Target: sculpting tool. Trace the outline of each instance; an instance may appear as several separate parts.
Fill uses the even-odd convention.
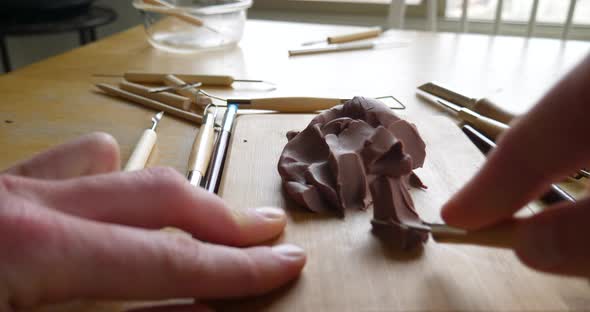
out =
[[[217,112],[217,108],[213,114],[208,111],[209,107],[205,109],[204,121],[203,124],[200,128],[192,147],[188,163],[188,172],[187,177],[190,184],[196,187],[202,186],[201,185],[202,180],[206,173],[212,156],[215,139],[215,132],[214,128]]]
[[[486,135],[495,140],[499,135],[510,127],[507,125],[487,117],[483,116],[468,109],[437,98],[433,98],[430,95],[424,94],[419,91],[416,95],[430,102],[434,102],[455,112],[458,118],[472,125]]]
[[[467,136],[478,148],[484,155],[487,155],[490,151],[496,147],[496,144],[490,139],[472,127],[468,125],[463,125],[462,130]],[[540,199],[544,204],[550,205],[555,203],[564,201],[575,202],[575,198],[558,186],[554,184],[550,184],[550,188]]]
[[[381,46],[394,47],[402,47],[407,46],[407,43],[397,42],[399,43],[391,42],[387,42],[373,41],[371,42],[353,42],[338,44],[334,44],[325,46],[317,47],[308,47],[302,48],[292,49],[288,51],[289,56],[293,56],[315,54],[337,52],[348,51],[373,49]]]
[[[202,90],[200,90],[201,93],[211,98],[226,102],[229,104],[236,104],[240,106],[240,109],[272,110],[285,113],[311,113],[332,108],[333,107],[341,104],[351,99],[331,98],[309,97],[277,97],[263,98],[241,99],[227,99],[216,96]],[[405,105],[396,98],[392,96],[376,97],[376,99],[392,99],[400,106],[388,106],[392,109],[406,109]]]
[[[305,46],[312,45],[326,42],[329,44],[333,44],[350,42],[360,40],[378,37],[383,33],[381,27],[374,27],[368,29],[352,33],[330,36],[329,35],[326,39],[315,41],[306,42],[301,45]]]
[[[191,99],[187,97],[178,95],[173,93],[165,92],[152,92],[151,89],[139,84],[137,84],[125,81],[121,81],[119,87],[123,90],[147,98],[160,102],[167,105],[172,106],[185,111],[189,110],[191,103]]]
[[[438,104],[457,112],[459,118],[472,125],[487,136],[494,140],[503,132],[509,128],[509,126],[498,121],[478,114],[466,108],[456,105],[445,100],[441,100],[419,88],[417,95],[422,98],[432,103]],[[590,172],[584,169],[579,169],[575,175],[570,176],[575,179],[590,178]]]
[[[227,151],[235,117],[239,106],[235,104],[228,104],[228,105],[223,118],[222,127],[219,136],[215,145],[213,155],[207,175],[206,189],[210,192],[217,193],[219,188],[220,183]]]
[[[105,93],[109,95],[119,97],[138,104],[160,111],[164,111],[169,114],[192,122],[200,124],[202,121],[202,117],[196,114],[185,111],[162,103],[157,101],[128,92],[107,84],[97,84],[96,86]]]
[[[134,149],[123,171],[131,171],[140,170],[144,168],[155,144],[157,139],[156,129],[164,113],[163,111],[158,113],[151,118],[152,124],[151,128],[145,130],[142,135],[140,139]]]
[[[446,88],[439,84],[431,82],[429,82],[418,87],[418,89],[452,103],[464,107],[482,115],[502,123],[508,124],[511,120],[515,119],[515,115],[503,109],[488,99],[484,98],[478,99],[468,97]]]
[[[229,75],[211,75],[189,74],[181,74],[173,73],[171,74],[185,82],[190,84],[197,83],[202,83],[202,85],[217,86],[221,86],[230,87],[234,82],[257,83],[262,83],[275,86],[272,82],[262,80],[246,79],[238,79]],[[136,83],[160,84],[165,82],[165,77],[172,73],[152,73],[131,71],[124,73],[123,77],[128,81]]]

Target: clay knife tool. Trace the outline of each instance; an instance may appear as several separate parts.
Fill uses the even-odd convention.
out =
[[[377,37],[383,33],[381,27],[373,27],[368,29],[351,33],[331,36],[328,36],[326,39],[315,41],[306,42],[301,45],[305,46],[312,45],[326,42],[330,44],[344,43],[349,42]]]
[[[429,82],[418,87],[418,89],[452,103],[471,110],[474,112],[503,123],[507,124],[516,117],[515,115],[503,109],[488,99],[484,98],[478,99],[468,97],[453,91],[439,84],[433,82]]]
[[[502,133],[509,128],[509,126],[493,119],[486,117],[466,108],[454,104],[447,101],[436,98],[433,99],[432,96],[418,92],[417,95],[431,102],[434,102],[442,106],[455,112],[458,118],[473,126],[486,135],[494,140]]]
[[[485,156],[489,152],[496,147],[496,144],[490,139],[472,127],[468,125],[463,125],[462,130],[467,136]],[[551,184],[549,190],[539,199],[544,203],[548,205],[563,201],[576,202],[575,198],[568,193],[557,185]]]
[[[214,113],[209,112],[209,106],[205,110],[205,114],[203,123],[200,128],[192,147],[188,163],[188,172],[187,177],[190,184],[196,187],[199,187],[206,173],[212,156],[215,139],[215,128],[214,130],[217,108]]]
[[[145,130],[142,135],[140,139],[134,149],[123,171],[129,171],[140,170],[144,168],[155,144],[157,139],[156,129],[164,113],[165,112],[159,112],[151,118],[152,122],[151,128]]]
[[[445,224],[429,223],[424,222],[423,226],[413,225],[409,225],[408,227],[418,230],[426,231],[430,232],[434,240],[439,243],[476,245],[489,247],[513,249],[514,245],[513,235],[516,223],[513,221],[508,222],[479,230],[469,231],[449,226]]]
[[[418,89],[457,105],[467,108],[477,113],[506,124],[515,118],[515,115],[503,109],[499,106],[486,98],[477,99],[466,96],[451,90],[438,83],[429,82],[418,87]]]
[[[206,189],[210,192],[217,193],[221,179],[226,155],[228,148],[231,133],[238,108],[237,104],[228,104],[222,122],[222,127],[219,136],[215,145],[213,154],[207,176]]]

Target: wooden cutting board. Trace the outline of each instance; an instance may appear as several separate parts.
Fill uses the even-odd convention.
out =
[[[587,280],[551,276],[532,271],[521,264],[512,251],[474,246],[446,245],[429,240],[422,252],[406,253],[394,250],[379,242],[370,232],[371,211],[348,211],[345,219],[306,212],[285,197],[277,170],[277,161],[286,141],[286,132],[295,129],[303,129],[311,119],[312,115],[269,115],[242,115],[237,120],[220,192],[221,196],[234,208],[243,208],[261,206],[275,206],[284,208],[288,215],[288,227],[281,241],[298,244],[308,251],[308,262],[300,278],[293,284],[268,296],[232,302],[219,307],[225,310],[314,311],[406,311],[411,310],[448,311],[488,311],[581,310],[590,308],[590,287]],[[456,125],[444,117],[431,117],[413,121],[428,145],[425,167],[416,171],[429,188],[425,191],[416,189],[411,191],[419,214],[427,221],[438,221],[440,206],[475,173],[485,159],[462,133]]]

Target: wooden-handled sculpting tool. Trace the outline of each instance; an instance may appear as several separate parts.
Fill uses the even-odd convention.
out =
[[[190,98],[172,93],[162,91],[160,92],[152,92],[152,90],[142,85],[125,81],[121,81],[119,85],[121,89],[131,93],[157,101],[177,108],[185,111],[189,110],[191,104],[191,100]]]
[[[418,89],[452,103],[466,108],[474,112],[502,123],[507,124],[516,117],[515,115],[503,109],[486,98],[478,99],[468,97],[444,87],[438,83],[429,82],[418,87]]]
[[[201,93],[211,98],[226,102],[229,104],[234,104],[239,105],[240,109],[274,110],[275,111],[285,113],[312,113],[323,110],[329,109],[337,105],[339,105],[349,100],[350,99],[332,98],[308,97],[276,97],[262,98],[240,99],[225,99],[211,94],[200,89]],[[405,105],[396,98],[392,96],[375,97],[380,100],[387,99],[392,99],[398,106],[387,105],[392,109],[402,110],[406,108]]]
[[[196,137],[191,150],[188,165],[188,172],[187,177],[190,184],[197,187],[201,186],[202,180],[206,173],[212,156],[215,139],[215,132],[214,128],[217,110],[217,108],[214,113],[209,112],[208,106],[205,110],[204,121]]]
[[[490,151],[496,147],[496,144],[490,139],[472,127],[468,125],[463,125],[462,130],[467,136],[481,152],[486,156]],[[557,185],[551,184],[549,190],[539,199],[544,203],[548,205],[563,201],[575,202],[575,198],[568,193]]]
[[[128,92],[107,84],[102,83],[96,85],[100,90],[109,95],[125,99],[132,102],[160,111],[164,111],[169,114],[186,120],[191,122],[200,124],[202,120],[202,117],[196,114],[185,111],[162,103],[157,101]]]
[[[210,163],[210,167],[207,174],[207,179],[206,188],[209,192],[216,193],[218,192],[224,165],[225,159],[234,122],[238,109],[237,104],[228,104],[223,118],[222,127],[219,136],[215,145],[213,155]]]
[[[373,49],[379,47],[389,47],[394,48],[399,47],[403,47],[407,46],[407,43],[401,42],[388,42],[373,41],[369,42],[352,42],[316,47],[308,47],[292,49],[288,51],[289,56],[294,56],[314,54],[337,52]]]
[[[509,126],[493,119],[483,116],[468,109],[441,99],[435,98],[429,95],[419,92],[416,94],[427,101],[436,103],[455,112],[458,118],[473,126],[489,137],[494,140],[502,133],[509,128]]]
[[[510,249],[514,247],[514,238],[515,222],[507,222],[502,224],[497,225],[484,229],[472,231],[469,231],[456,228],[443,224],[426,224],[434,240],[439,243],[462,244],[476,245],[483,246],[501,248],[508,248]]]
[[[191,84],[200,82],[205,86],[222,86],[229,87],[235,82],[260,83],[270,84],[268,85],[275,85],[270,82],[262,80],[244,79],[238,79],[229,75],[211,75],[189,74],[167,73],[155,73],[131,71],[123,74],[123,77],[128,81],[136,83],[158,84],[165,83],[166,76],[173,75],[185,82]],[[99,76],[112,76],[110,75],[96,75]]]
[[[129,171],[140,170],[144,168],[155,144],[157,139],[156,129],[164,113],[165,112],[160,112],[152,117],[152,124],[151,128],[145,130],[142,135],[140,139],[134,149],[123,171]]]
[[[326,39],[315,41],[306,42],[301,45],[305,46],[326,42],[329,44],[333,44],[350,42],[360,40],[378,37],[383,32],[381,27],[373,27],[368,29],[351,33],[331,36],[328,36]]]
[[[227,103],[239,105],[240,109],[276,110],[285,113],[301,113],[312,112],[329,109],[337,105],[344,103],[347,99],[331,98],[296,97],[279,97],[275,98],[240,99],[227,99]]]

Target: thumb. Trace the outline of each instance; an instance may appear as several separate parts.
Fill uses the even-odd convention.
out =
[[[565,203],[548,209],[530,218],[523,220],[521,224],[516,231],[516,253],[524,263],[538,270],[554,273],[590,277],[590,250],[587,246],[587,240],[590,235],[590,197],[574,203]]]

